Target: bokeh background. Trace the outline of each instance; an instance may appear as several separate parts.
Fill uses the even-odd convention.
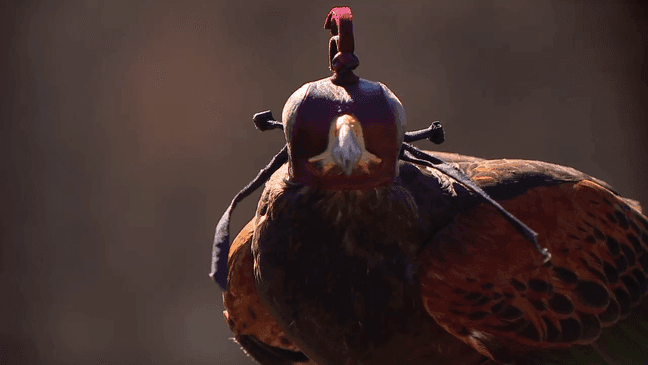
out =
[[[222,316],[220,290],[208,277],[213,229],[234,194],[258,172],[284,143],[281,132],[257,132],[250,121],[253,113],[271,108],[278,118],[286,98],[303,83],[328,76],[327,49],[329,34],[322,28],[327,11],[338,2],[300,1],[109,0],[23,1],[0,2],[1,82],[0,156],[1,160],[0,364],[252,364],[233,341]],[[423,143],[419,146],[480,156],[537,159],[571,166],[610,182],[622,194],[648,205],[648,71],[646,11],[638,3],[617,1],[348,1],[353,10],[359,76],[385,83],[401,98],[407,110],[410,129],[422,128],[439,119],[446,129],[447,143],[437,147]],[[253,213],[258,193],[235,210],[232,231],[240,229]]]

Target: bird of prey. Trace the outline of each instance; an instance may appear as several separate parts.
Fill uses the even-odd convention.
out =
[[[648,219],[637,202],[621,197],[609,184],[574,169],[545,162],[513,159],[489,160],[456,154],[419,150],[408,143],[424,136],[439,141],[439,124],[419,134],[405,132],[406,113],[397,97],[383,84],[358,78],[352,71],[358,64],[353,49],[350,9],[334,8],[326,19],[333,36],[329,46],[332,77],[305,84],[289,98],[283,110],[282,123],[270,121],[270,114],[256,115],[259,128],[283,128],[287,144],[251,188],[268,178],[255,214],[229,247],[229,216],[240,195],[234,201],[217,227],[212,276],[224,289],[225,320],[244,349],[261,364],[374,365],[493,364],[648,364],[648,309],[641,301],[648,290]]]

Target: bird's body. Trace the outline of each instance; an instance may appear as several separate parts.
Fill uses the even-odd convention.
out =
[[[352,71],[359,63],[354,53],[350,8],[334,8],[327,17],[326,27],[333,31],[328,54],[333,76],[305,84],[291,95],[284,107],[281,123],[271,124],[284,130],[287,145],[246,189],[237,195],[217,226],[211,273],[224,290],[225,317],[239,343],[262,365],[275,365],[313,362],[319,365],[546,364],[648,364],[648,322],[645,308],[637,308],[648,289],[648,220],[637,203],[619,196],[609,185],[574,169],[544,162],[521,160],[488,160],[448,153],[422,151],[407,143],[425,138],[439,144],[444,137],[432,129],[406,134],[406,116],[402,102],[383,84],[358,78]],[[272,171],[276,171],[266,184],[255,215],[234,242],[227,261],[229,215],[237,202]]]
[[[301,350],[318,364],[479,364],[485,361],[518,362],[530,352],[559,354],[579,344],[590,344],[626,317],[646,291],[648,221],[636,202],[617,196],[607,184],[570,168],[536,161],[510,160],[487,160],[446,153],[434,153],[459,168],[511,212],[539,233],[540,245],[550,248],[552,260],[543,265],[541,256],[495,210],[452,179],[429,168],[400,162],[398,178],[390,185],[370,190],[330,191],[291,182],[286,166],[275,173],[267,184],[255,216],[235,241],[229,270],[230,286],[224,295],[229,323],[235,333],[249,343],[248,350],[258,357],[276,355],[268,364],[297,362]]]
[[[421,231],[416,204],[407,190],[398,183],[385,187],[364,191],[330,191],[278,181],[271,179],[260,203],[256,224],[252,248],[256,264],[257,288],[262,301],[274,316],[285,325],[288,336],[295,339],[299,346],[317,349],[318,354],[309,354],[318,363],[345,364],[347,359],[358,358],[362,363],[391,364],[398,362],[404,364],[420,362],[409,362],[402,354],[412,354],[423,349],[432,337],[432,320],[421,305],[416,262],[422,248]]]

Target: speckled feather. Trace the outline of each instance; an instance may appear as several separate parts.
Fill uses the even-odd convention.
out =
[[[506,361],[508,353],[523,352],[529,347],[548,348],[590,343],[598,338],[602,329],[629,315],[631,307],[637,304],[646,291],[646,276],[648,259],[645,242],[648,234],[638,226],[646,219],[606,189],[591,181],[585,180],[549,186],[538,186],[517,197],[503,202],[503,206],[539,233],[538,239],[552,254],[551,262],[543,266],[538,265],[539,258],[524,241],[506,229],[504,221],[487,205],[456,217],[454,221],[435,235],[421,258],[422,269],[420,278],[425,306],[439,324],[455,335],[491,356],[502,356],[501,360]],[[486,332],[496,338],[483,344],[474,332]],[[503,351],[500,347],[510,347],[509,351]]]
[[[263,364],[290,364],[308,360],[280,328],[274,319],[262,304],[258,295],[254,279],[254,262],[251,250],[252,235],[255,227],[254,220],[251,220],[241,231],[233,242],[229,253],[228,284],[227,289],[223,294],[223,300],[225,309],[223,313],[226,321],[235,335],[235,340],[240,343],[249,354]]]

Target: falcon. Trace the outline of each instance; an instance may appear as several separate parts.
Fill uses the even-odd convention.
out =
[[[648,307],[640,302],[648,290],[648,219],[637,202],[621,197],[609,184],[576,170],[546,162],[508,159],[490,160],[444,152],[421,151],[409,143],[426,138],[438,143],[444,139],[438,122],[420,132],[405,132],[406,116],[400,100],[382,83],[359,79],[353,72],[359,63],[354,53],[350,8],[331,9],[325,26],[333,35],[329,46],[331,77],[305,84],[288,99],[279,123],[267,112],[254,116],[258,129],[283,128],[287,145],[247,188],[237,195],[217,226],[211,275],[223,289],[224,317],[238,343],[260,364],[376,365],[399,364],[648,364]],[[255,214],[229,246],[229,218],[237,202],[267,180]]]

